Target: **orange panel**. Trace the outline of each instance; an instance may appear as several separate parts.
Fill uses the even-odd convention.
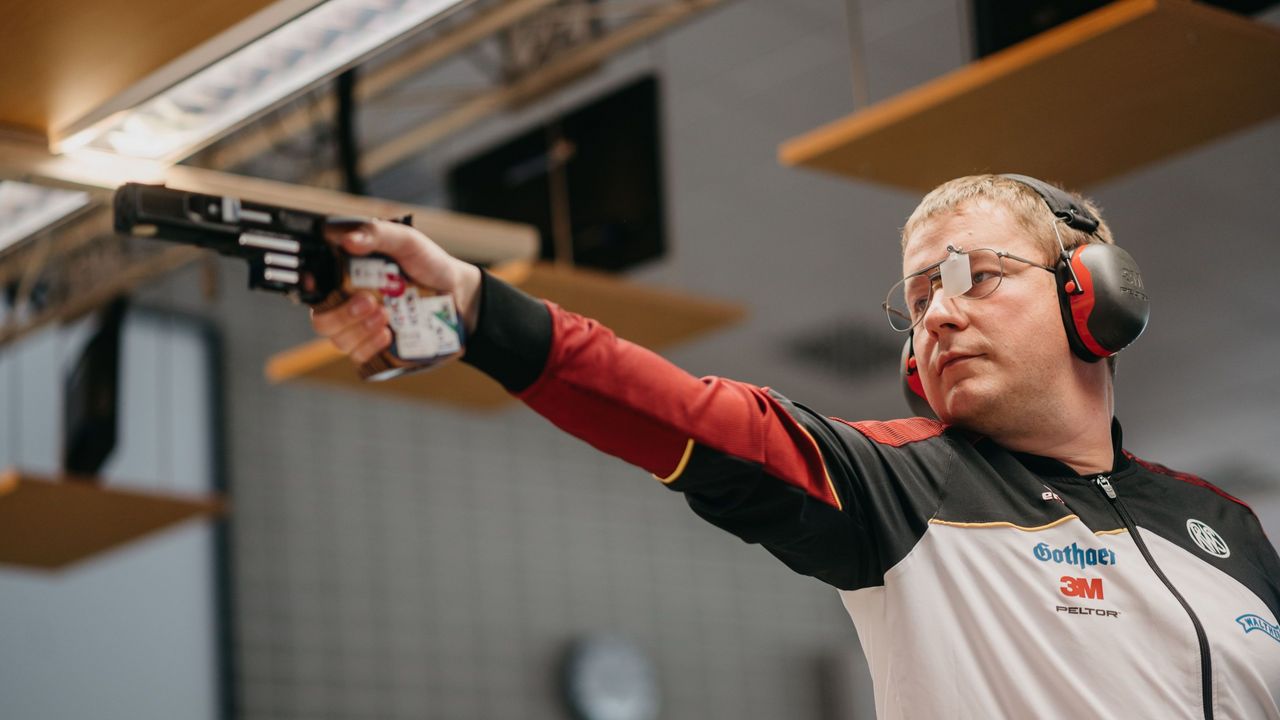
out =
[[[5,6],[0,23],[0,124],[44,134],[73,122],[183,54],[274,3],[270,0],[218,0],[214,2],[175,2],[171,0],[26,0]]]
[[[119,546],[129,541],[187,519],[221,512],[222,504],[218,499],[185,497],[113,488],[96,484],[22,474],[13,470],[0,471],[0,563],[47,569],[55,569]]]
[[[925,192],[947,179],[980,172],[1021,172],[1077,188],[1100,182],[1280,114],[1280,30],[1243,16],[1183,0],[1121,0],[942,77],[782,144],[781,162]]]

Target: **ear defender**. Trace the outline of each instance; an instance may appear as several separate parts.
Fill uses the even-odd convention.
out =
[[[1089,244],[1076,247],[1056,268],[1062,316],[1069,344],[1075,355],[1090,363],[1114,355],[1137,339],[1145,329],[1149,316],[1149,302],[1136,261],[1118,245]]]
[[[936,415],[929,404],[922,383],[913,349],[912,336],[909,332],[903,348],[901,359],[901,376],[904,395],[913,414],[917,416],[936,419]]]
[[[1056,270],[1061,312],[1069,344],[1075,356],[1090,363],[1114,355],[1137,339],[1145,329],[1149,316],[1149,299],[1143,286],[1140,270],[1130,253],[1115,245],[1099,243],[1079,246],[1069,253],[1064,248],[1059,234],[1058,241],[1062,252]],[[1021,183],[1039,194],[1056,218],[1071,228],[1090,234],[1095,234],[1101,222],[1063,190],[1030,176],[1003,173],[1002,177]]]

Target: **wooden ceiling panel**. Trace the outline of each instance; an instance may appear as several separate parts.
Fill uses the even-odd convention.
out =
[[[950,178],[981,172],[1021,172],[1078,188],[1107,180],[1280,114],[1280,29],[1234,14],[1182,0],[1121,0],[968,66],[782,144],[781,162],[924,192]]]
[[[0,17],[0,125],[44,135],[73,123],[188,52],[273,5],[272,0],[219,0],[215,2],[174,2],[170,0],[37,0],[8,4]],[[292,0],[284,4],[300,5]]]
[[[222,498],[172,495],[118,487],[82,478],[24,473],[11,468],[0,470],[0,565],[14,565],[47,570],[55,570],[119,547],[138,538],[192,518],[218,515],[227,509]]]

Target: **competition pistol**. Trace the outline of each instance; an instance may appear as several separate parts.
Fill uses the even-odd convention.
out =
[[[352,256],[324,238],[325,227],[353,228],[371,221],[367,218],[321,214],[249,201],[234,197],[187,192],[156,185],[126,183],[114,195],[114,224],[117,231],[205,248],[249,262],[249,287],[285,294],[322,312],[336,307],[359,290],[371,291],[389,312],[392,344],[358,368],[360,376],[367,380],[382,380],[430,367],[462,355],[465,331],[451,295],[415,284],[392,257],[380,254]],[[396,221],[411,224],[408,217]]]

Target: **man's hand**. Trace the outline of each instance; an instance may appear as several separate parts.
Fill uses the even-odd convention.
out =
[[[326,231],[327,238],[353,256],[379,252],[396,260],[411,280],[439,292],[452,294],[459,313],[469,334],[476,328],[481,273],[477,267],[453,257],[416,229],[403,224],[384,221],[375,221],[355,228],[331,228]],[[312,324],[317,333],[330,339],[337,348],[358,364],[364,363],[390,344],[392,336],[386,311],[370,292],[359,292],[338,307],[322,313],[312,312]]]

